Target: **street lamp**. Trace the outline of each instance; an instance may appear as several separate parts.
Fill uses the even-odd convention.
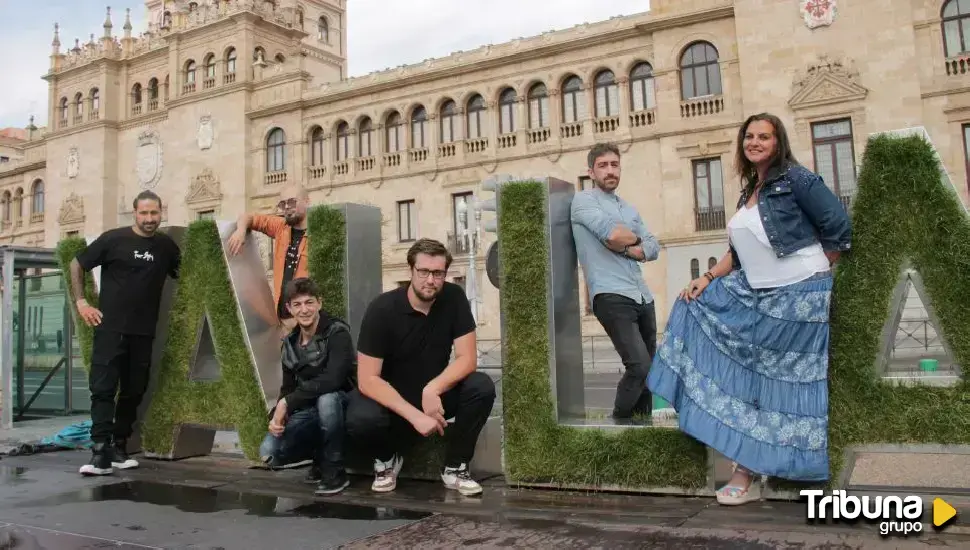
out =
[[[465,244],[468,262],[468,271],[466,281],[466,295],[469,301],[473,317],[477,323],[477,305],[478,299],[477,295],[476,274],[477,269],[476,258],[477,239],[481,217],[481,210],[472,206],[475,224],[473,229],[469,227],[470,218],[468,214],[469,206],[467,200],[474,200],[472,195],[459,202],[456,208],[459,220],[461,242]]]

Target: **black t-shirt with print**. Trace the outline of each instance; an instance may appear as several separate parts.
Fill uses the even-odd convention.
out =
[[[383,359],[381,377],[397,390],[402,397],[416,407],[421,408],[421,395],[426,384],[440,374],[449,365],[454,340],[476,330],[476,324],[466,295],[461,287],[454,283],[446,282],[427,315],[413,308],[407,297],[407,285],[384,293],[371,302],[365,313],[359,332],[358,351],[369,356]]]
[[[305,234],[305,229],[292,228],[291,233],[292,237],[286,255],[284,262],[284,270],[281,284],[280,295],[278,305],[278,314],[281,319],[291,318],[291,316],[288,310],[285,306],[285,300],[284,293],[287,283],[291,281],[296,270],[299,260],[299,246]]]
[[[100,265],[99,308],[103,316],[100,329],[130,334],[154,336],[161,295],[167,276],[178,279],[181,262],[181,252],[174,240],[166,234],[159,232],[150,237],[139,236],[130,226],[106,231],[76,257],[80,265],[87,272]]]

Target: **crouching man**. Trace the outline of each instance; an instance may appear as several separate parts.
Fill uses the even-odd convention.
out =
[[[478,495],[483,489],[470,475],[468,470],[479,435],[487,420],[496,397],[494,384],[488,375],[477,371],[476,324],[462,287],[444,280],[453,257],[440,242],[422,238],[410,248],[406,257],[411,271],[410,285],[381,294],[369,306],[360,327],[358,365],[359,391],[352,392],[348,399],[347,428],[350,438],[369,451],[375,460],[375,478],[371,489],[376,492],[392,492],[403,463],[402,454],[410,443],[434,433],[443,435],[447,418],[455,417],[454,426],[449,429],[446,459],[441,475],[444,485],[465,495]],[[449,359],[454,346],[455,359]]]
[[[306,277],[289,281],[284,289],[285,304],[297,324],[283,342],[282,349],[283,381],[278,402],[271,413],[269,432],[261,445],[260,457],[272,469],[312,458],[313,463],[305,482],[319,484],[315,492],[322,495],[339,493],[350,484],[343,464],[344,430],[344,417],[347,393],[353,389],[356,366],[356,356],[349,327],[342,321],[331,317],[321,310],[320,293],[315,283]]]

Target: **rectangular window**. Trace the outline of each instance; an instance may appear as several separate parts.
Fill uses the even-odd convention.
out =
[[[633,111],[641,111],[655,108],[656,104],[654,79],[651,77],[637,79],[632,82]]]
[[[203,211],[199,211],[197,215],[198,220],[215,220],[215,210],[205,210]]]
[[[415,200],[398,201],[399,233],[399,242],[407,242],[416,240],[417,226]]]
[[[815,170],[839,198],[847,208],[856,192],[856,171],[854,154],[853,133],[850,119],[812,123],[812,135]]]
[[[721,158],[697,159],[692,162],[695,197],[695,223],[697,231],[707,231],[725,229],[725,218]]]

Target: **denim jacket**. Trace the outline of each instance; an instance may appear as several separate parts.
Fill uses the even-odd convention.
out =
[[[787,163],[769,170],[758,198],[759,210],[767,236],[777,257],[785,257],[809,245],[820,243],[824,251],[848,251],[851,246],[851,226],[849,218],[841,202],[820,177],[803,166]],[[750,196],[743,191],[736,208],[742,208]],[[740,267],[740,262],[732,245],[730,248],[735,268]]]

